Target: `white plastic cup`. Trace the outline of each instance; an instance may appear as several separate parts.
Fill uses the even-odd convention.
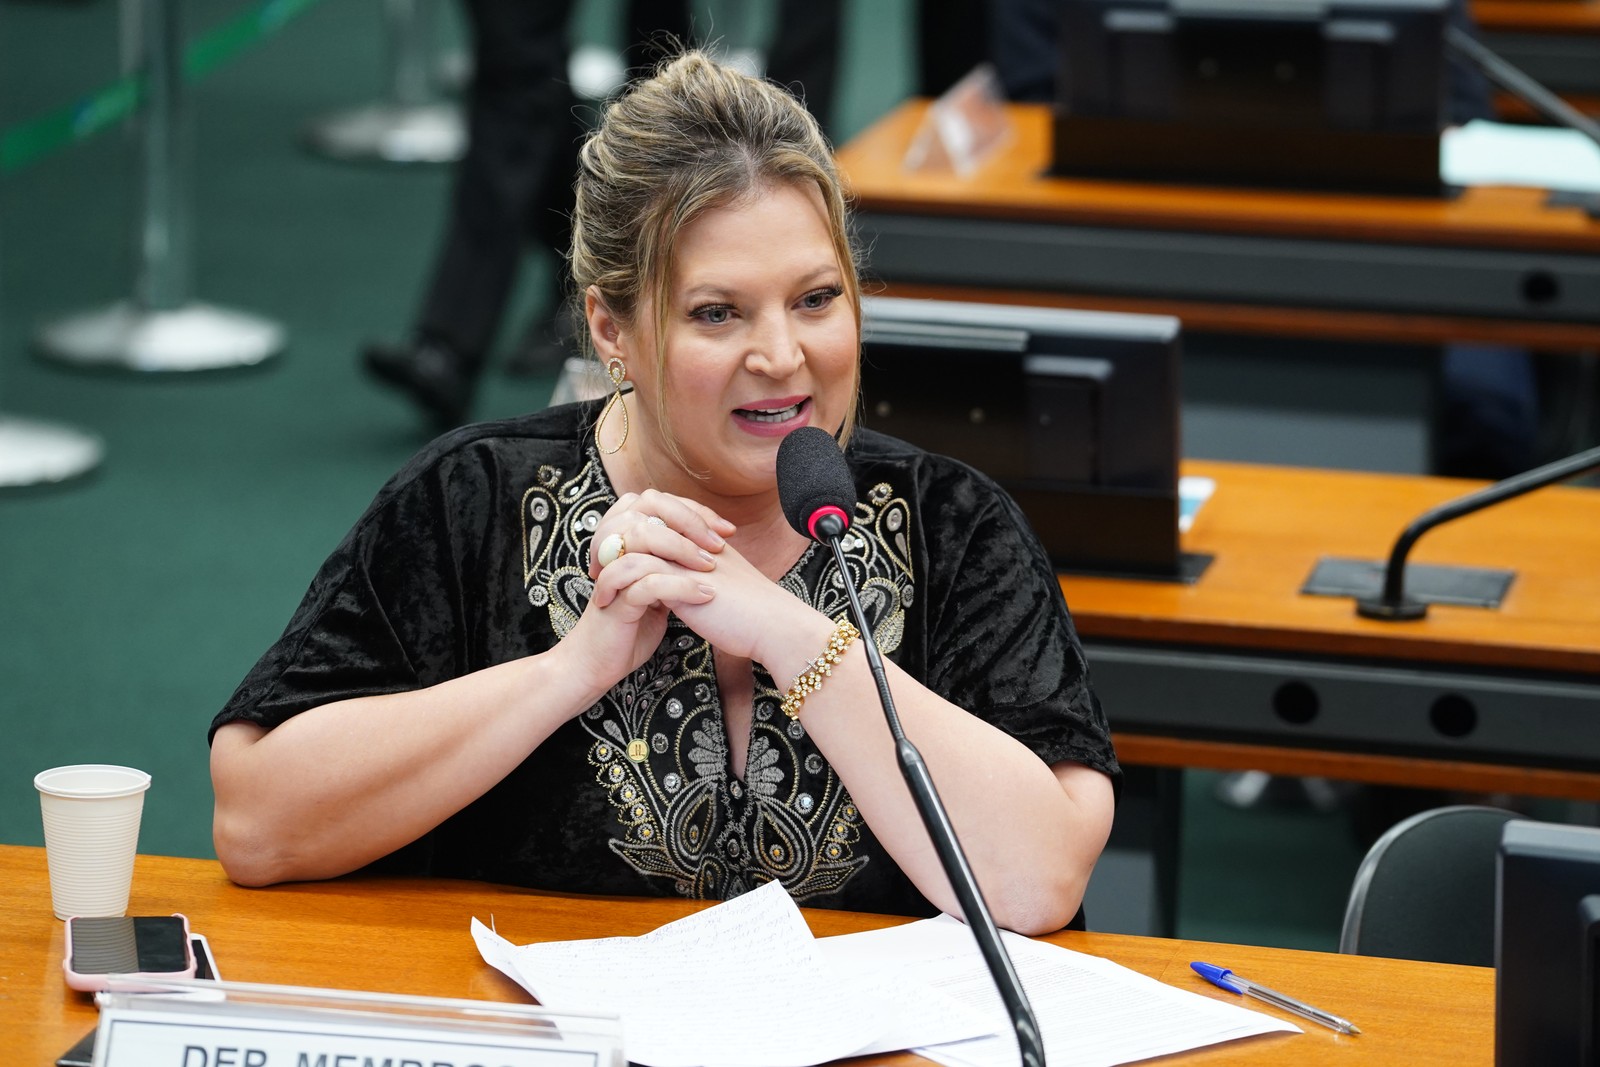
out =
[[[144,795],[151,781],[150,774],[130,767],[89,764],[54,768],[36,774],[34,782],[40,796],[48,869],[54,915],[61,920],[74,916],[122,916],[127,912]]]

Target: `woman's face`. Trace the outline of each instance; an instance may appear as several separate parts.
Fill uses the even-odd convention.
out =
[[[705,487],[717,495],[737,496],[771,492],[775,483],[775,456],[782,437],[808,424],[837,432],[855,399],[858,326],[835,252],[823,199],[814,188],[782,183],[700,216],[678,233],[665,325],[665,415],[690,470],[710,475]],[[653,332],[657,318],[653,306],[642,300],[626,366],[638,389],[635,410],[647,465],[658,471],[668,455],[654,402],[658,382]]]

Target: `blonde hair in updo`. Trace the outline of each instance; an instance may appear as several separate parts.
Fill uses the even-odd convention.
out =
[[[832,241],[859,334],[861,311],[858,272],[848,229],[848,214],[830,147],[812,115],[784,88],[726,67],[695,49],[662,62],[652,77],[638,82],[605,107],[600,123],[580,150],[570,265],[577,301],[592,286],[612,315],[629,328],[635,326],[642,301],[649,296],[655,312],[657,388],[653,401],[673,460],[688,469],[681,450],[665,419],[665,339],[675,245],[681,229],[709,210],[725,206],[774,185],[816,186],[825,205]],[[859,366],[851,386],[852,400],[840,437],[847,440],[856,419]]]

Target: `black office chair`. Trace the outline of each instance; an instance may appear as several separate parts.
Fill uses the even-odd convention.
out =
[[[1357,871],[1348,901],[1339,948],[1344,953],[1483,966],[1494,965],[1497,850],[1505,822],[1523,817],[1503,809],[1479,806],[1450,806],[1423,811],[1393,826],[1372,845]]]

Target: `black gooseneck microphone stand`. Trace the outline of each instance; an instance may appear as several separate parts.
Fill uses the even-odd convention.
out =
[[[1423,534],[1442,524],[1534,490],[1600,467],[1600,448],[1594,448],[1518,474],[1460,498],[1434,507],[1413,521],[1400,533],[1391,550],[1378,597],[1357,598],[1357,613],[1364,617],[1384,621],[1413,621],[1427,616],[1427,603],[1405,595],[1405,563],[1410,550]],[[1448,26],[1444,37],[1449,50],[1475,64],[1489,79],[1556,123],[1578,131],[1600,146],[1600,125],[1495,53],[1457,26]],[[1586,199],[1588,213],[1600,219],[1600,196],[1590,194]]]
[[[832,549],[847,595],[851,617],[858,631],[895,746],[899,766],[944,869],[994,980],[1015,1030],[1023,1067],[1045,1067],[1043,1040],[1034,1013],[970,867],[921,755],[902,730],[879,652],[850,574],[841,540],[846,528],[844,520],[834,513],[818,515],[813,531]]]
[[[1357,613],[1363,617],[1385,621],[1412,621],[1426,617],[1428,603],[1407,596],[1405,590],[1406,559],[1412,547],[1424,533],[1444,523],[1543,487],[1600,467],[1600,446],[1513,476],[1462,497],[1434,507],[1411,522],[1401,533],[1394,544],[1385,570],[1382,591],[1377,597],[1356,599]]]
[[[1490,80],[1555,124],[1576,130],[1600,147],[1600,124],[1577,109],[1519,69],[1496,54],[1472,35],[1459,27],[1452,25],[1445,28],[1445,40],[1448,50],[1472,63]],[[1551,194],[1566,197],[1563,202],[1579,204],[1591,218],[1600,219],[1600,193],[1586,192],[1570,194]]]
[[[1450,50],[1474,64],[1492,81],[1555,123],[1581,132],[1600,146],[1600,124],[1581,112],[1519,69],[1496,54],[1472,35],[1456,26],[1448,26],[1445,32],[1445,41]]]

